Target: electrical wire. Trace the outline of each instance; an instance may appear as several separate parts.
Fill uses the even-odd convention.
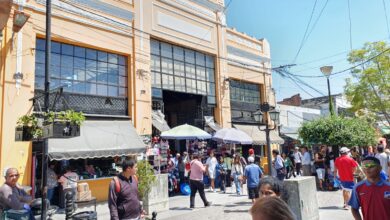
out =
[[[315,3],[314,3],[310,17],[306,27],[305,32],[302,39],[298,50],[292,62],[293,63],[295,63],[301,51],[301,50],[303,47],[308,31],[314,14],[317,3],[318,0],[315,0]]]
[[[351,51],[353,47],[352,42],[352,24],[351,13],[350,4],[350,0],[347,0],[348,6],[348,10],[349,26],[349,31],[350,45],[350,49]]]
[[[388,37],[390,38],[390,33],[389,24],[388,20],[387,9],[386,5],[385,0],[382,0],[383,4],[384,11],[385,15],[386,24]]]
[[[324,11],[329,1],[330,0],[327,0],[323,6],[318,16],[313,24],[311,29],[308,34],[305,40],[303,45],[304,45],[310,36],[311,34],[314,30]]]

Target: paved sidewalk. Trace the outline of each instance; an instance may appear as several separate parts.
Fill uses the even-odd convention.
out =
[[[206,198],[213,203],[211,207],[203,208],[203,204],[199,195],[197,194],[195,203],[195,209],[189,209],[189,196],[179,196],[171,197],[169,201],[170,210],[158,213],[157,218],[159,220],[200,220],[198,219],[219,220],[223,219],[226,220],[252,220],[251,216],[249,215],[249,211],[251,204],[245,192],[245,195],[237,196],[229,187],[226,194],[217,192],[215,193],[206,191]],[[350,211],[342,209],[343,202],[341,191],[335,191],[333,192],[317,192],[317,196],[319,208],[319,215],[321,220],[354,220]],[[100,203],[97,205],[98,219],[105,220],[110,219],[107,203]],[[56,220],[62,220],[66,218],[63,214],[57,214],[52,218]],[[93,210],[93,207],[85,207],[87,208],[78,209],[77,212]]]

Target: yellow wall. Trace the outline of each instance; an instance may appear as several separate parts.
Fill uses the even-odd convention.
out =
[[[88,183],[89,187],[90,191],[91,189],[92,197],[96,197],[97,202],[102,202],[107,201],[108,197],[108,192],[110,181],[113,179],[111,178],[101,178],[103,179],[89,180],[88,181],[82,180],[78,182],[81,183]]]

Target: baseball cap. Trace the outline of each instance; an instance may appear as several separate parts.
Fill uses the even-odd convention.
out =
[[[254,160],[254,157],[250,156],[249,158],[248,156],[248,162],[252,162],[253,164]]]
[[[254,150],[253,149],[249,149],[248,153],[250,154],[254,154]]]
[[[340,149],[340,153],[344,154],[349,152],[350,151],[347,147],[343,147]]]

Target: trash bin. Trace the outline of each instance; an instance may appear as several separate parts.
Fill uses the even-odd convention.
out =
[[[73,215],[72,218],[74,220],[97,220],[97,212],[93,211],[83,211],[85,212],[80,212]]]

